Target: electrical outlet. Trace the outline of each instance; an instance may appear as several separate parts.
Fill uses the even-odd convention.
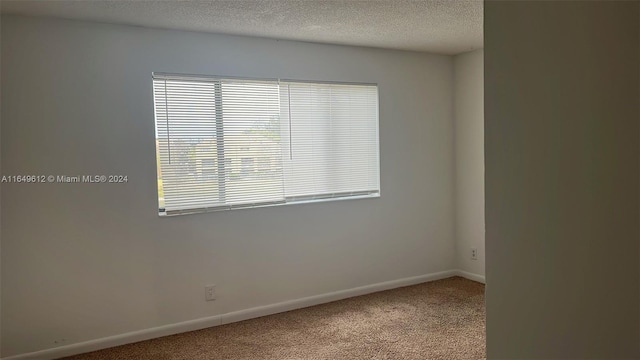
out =
[[[477,260],[478,252],[479,251],[475,248],[471,248],[471,260]]]
[[[212,301],[216,299],[216,286],[214,285],[207,285],[209,286],[205,286],[205,300],[208,301]]]

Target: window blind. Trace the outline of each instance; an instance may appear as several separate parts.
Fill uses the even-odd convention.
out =
[[[289,199],[309,199],[328,198],[362,194],[371,194],[379,192],[378,127],[378,103],[377,87],[373,86],[307,83],[299,82],[282,82],[280,85],[281,111],[285,144],[284,148],[285,194]]]
[[[291,203],[322,199],[379,196],[378,109],[377,85],[365,85],[241,79],[158,74],[154,74],[153,83],[157,150],[159,213],[165,215]]]

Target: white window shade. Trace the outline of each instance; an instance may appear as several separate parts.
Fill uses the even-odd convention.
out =
[[[212,79],[187,79],[168,77],[154,77],[154,90],[159,164],[160,208],[168,214],[196,209],[219,208],[252,205],[260,203],[284,201],[281,148],[279,136],[279,95],[277,82]]]
[[[337,197],[359,194],[371,194],[379,192],[378,113],[378,100],[377,87],[373,86],[292,82],[281,82],[280,87],[282,127],[285,141],[283,145],[285,177],[285,194],[287,198],[310,199]]]
[[[377,86],[371,85],[327,84],[286,81],[253,80],[154,74],[153,82],[158,165],[159,212],[164,215],[289,203],[319,199],[379,196],[378,103]]]

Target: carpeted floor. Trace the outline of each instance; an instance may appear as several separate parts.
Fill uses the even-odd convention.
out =
[[[162,359],[217,360],[298,359],[303,360],[348,359],[352,360],[365,359],[459,359],[464,360],[481,359],[485,357],[485,330],[484,285],[458,277],[366,295],[307,308],[245,321],[151,340],[71,357],[66,359]]]

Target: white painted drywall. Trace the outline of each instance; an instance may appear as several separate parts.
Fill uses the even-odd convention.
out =
[[[456,262],[457,268],[466,272],[483,277],[485,273],[485,257],[484,245],[485,241],[484,194],[484,84],[483,49],[454,56],[454,111],[455,131],[454,136],[455,152],[455,218]],[[477,249],[477,260],[471,260],[471,248]]]
[[[640,283],[638,273],[639,199],[639,105],[639,33],[638,2],[490,2],[485,2],[485,130],[487,359],[607,359],[638,358]]]
[[[454,261],[453,214],[453,178],[452,57],[420,53],[314,44],[47,19],[8,16],[2,19],[2,174],[121,174],[129,176],[128,184],[4,184],[2,191],[2,292],[3,356],[9,356],[53,347],[56,339],[67,338],[67,344],[401,278],[452,269]],[[380,107],[381,198],[159,218],[157,214],[156,171],[151,72],[164,72],[379,83]],[[218,301],[204,302],[204,285],[217,284]]]
[[[1,209],[1,202],[2,185],[0,181],[0,339],[2,339],[2,286],[2,232]],[[2,174],[2,168],[1,163],[2,155],[1,148],[2,150],[1,141],[1,130],[2,126],[1,123],[2,113],[1,106],[2,102],[1,91],[1,85],[0,88],[0,177]],[[1,28],[2,30],[1,22],[2,18],[0,16],[0,39],[2,39],[2,35]],[[2,348],[0,342],[0,359],[2,356]],[[0,70],[1,68],[1,47],[0,49]],[[0,84],[2,81],[0,73]]]

